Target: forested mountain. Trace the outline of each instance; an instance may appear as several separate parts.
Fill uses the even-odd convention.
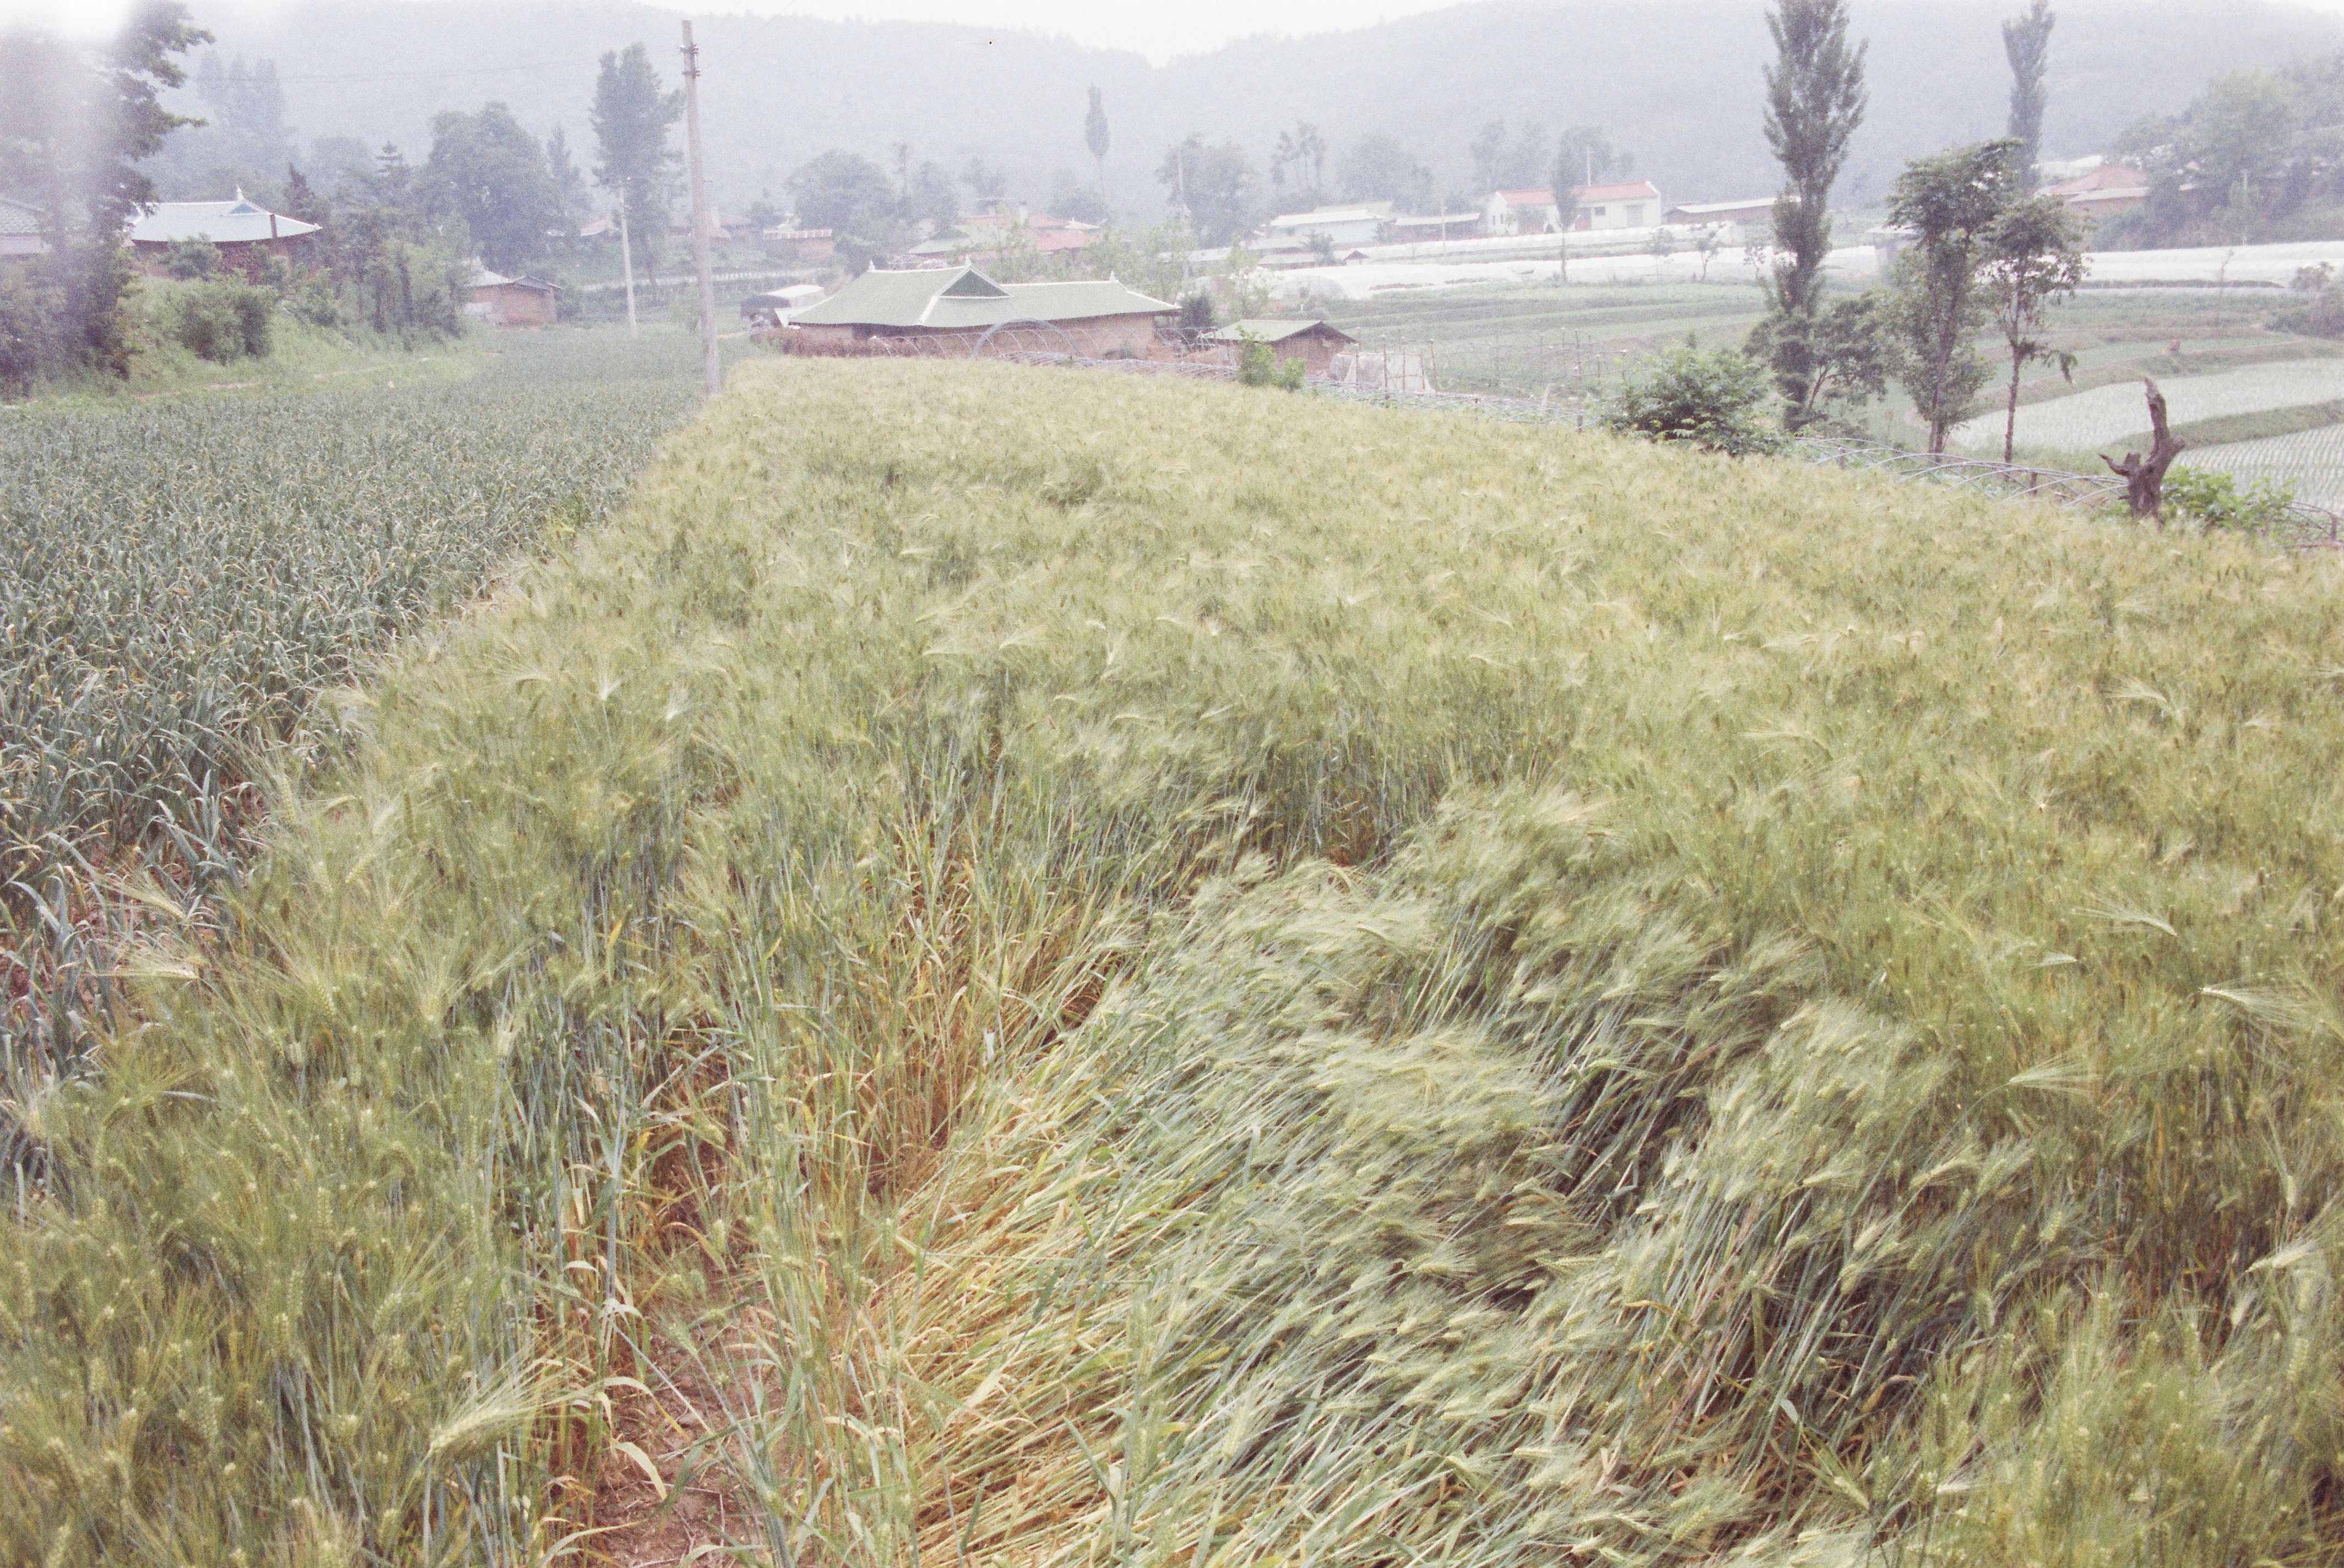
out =
[[[1011,194],[1043,201],[1060,170],[1089,177],[1082,125],[1089,86],[1102,87],[1113,137],[1106,163],[1109,197],[1123,210],[1154,217],[1164,197],[1152,175],[1170,145],[1191,131],[1236,142],[1264,167],[1279,129],[1304,120],[1318,125],[1335,157],[1369,131],[1388,133],[1446,189],[1470,184],[1469,141],[1490,120],[1598,126],[1674,199],[1727,198],[1772,189],[1776,177],[1758,128],[1765,32],[1758,0],[1485,1],[1339,34],[1247,40],[1157,67],[1139,56],[1030,34],[928,24],[743,17],[701,19],[710,163],[721,200],[743,205],[818,150],[843,146],[894,167],[897,149],[956,168],[975,156],[1006,174]],[[540,135],[559,125],[591,162],[586,111],[600,51],[644,40],[672,80],[678,13],[626,0],[515,0],[491,7],[435,0],[308,0],[248,14],[197,3],[221,59],[274,62],[286,124],[305,150],[324,134],[396,143],[419,157],[434,111],[502,99]],[[2229,0],[2066,0],[2053,39],[2046,154],[2057,157],[2101,148],[2140,116],[2179,111],[2220,70],[2292,58],[2344,42],[2333,20],[2294,6]],[[1880,193],[1905,157],[2001,129],[2008,80],[1997,24],[2019,0],[1874,0],[1855,5],[1855,32],[1869,40],[1872,109],[1841,188],[1854,201]],[[167,170],[182,186],[221,163],[200,146],[200,131]]]

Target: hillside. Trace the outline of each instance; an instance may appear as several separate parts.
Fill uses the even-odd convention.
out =
[[[793,1562],[1470,1563],[2319,1562],[2341,1546],[2343,926],[2338,562],[1815,470],[1214,385],[984,364],[756,363],[667,450],[625,512],[331,704],[348,762],[278,796],[274,845],[207,948],[158,926],[116,975],[123,1009],[94,1083],[20,1108],[43,1179],[0,1217],[0,1558],[77,1564],[215,1561],[507,1561],[584,1529],[623,1562],[672,1561],[731,1540]]]
[[[1163,207],[1152,173],[1167,147],[1191,130],[1239,140],[1262,166],[1279,127],[1314,120],[1338,151],[1370,129],[1392,133],[1445,182],[1466,179],[1468,139],[1490,118],[1603,126],[1673,197],[1726,197],[1773,188],[1775,175],[1757,127],[1765,35],[1759,5],[1737,0],[1659,0],[1648,5],[1488,1],[1334,35],[1249,40],[1156,68],[1139,56],[1015,32],[921,24],[718,16],[697,24],[707,51],[706,108],[712,165],[724,200],[748,200],[813,152],[842,145],[891,164],[897,143],[954,167],[974,154],[1008,171],[1014,192],[1044,200],[1057,169],[1088,173],[1080,125],[1089,84],[1105,89],[1115,139],[1107,167],[1115,201],[1152,217]],[[560,123],[582,146],[595,56],[639,39],[672,61],[677,14],[624,0],[528,0],[488,8],[438,0],[298,0],[246,15],[229,5],[198,5],[223,56],[274,58],[284,79],[291,123],[305,137],[335,132],[421,151],[431,112],[501,97],[541,134]],[[2147,5],[2081,0],[2063,5],[2054,46],[2047,147],[2060,155],[2095,149],[2142,114],[2178,111],[2220,69],[2290,58],[2339,42],[2334,20],[2281,4],[2177,0]],[[1905,157],[2000,129],[2008,83],[1996,24],[2012,6],[2000,0],[1858,4],[1856,31],[1872,41],[1873,114],[1852,155],[1844,191],[1856,201],[1880,193]]]

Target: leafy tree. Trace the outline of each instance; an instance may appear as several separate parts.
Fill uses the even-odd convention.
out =
[[[1208,292],[1199,289],[1180,299],[1177,326],[1182,331],[1200,335],[1213,330],[1217,324],[1214,301]]]
[[[1177,302],[1188,291],[1187,258],[1196,246],[1194,235],[1176,216],[1135,235],[1110,227],[1092,246],[1070,254],[1082,277],[1119,278],[1142,294],[1165,302]]]
[[[1094,84],[1089,89],[1089,99],[1085,122],[1086,144],[1094,160],[1096,176],[1096,185],[1103,204],[1106,187],[1104,162],[1110,147],[1110,128],[1103,106],[1103,96],[1100,88]]]
[[[635,251],[653,273],[664,243],[677,182],[678,156],[668,145],[668,132],[683,112],[682,89],[663,90],[646,47],[641,42],[602,56],[590,116],[597,142],[596,183],[618,195]]]
[[[1485,193],[1499,187],[1502,183],[1500,177],[1507,142],[1507,123],[1501,118],[1487,122],[1474,136],[1468,147],[1475,191]]]
[[[2047,0],[2034,0],[2026,13],[2002,24],[2002,36],[2013,76],[2006,136],[2018,144],[2021,178],[2031,188],[2040,154],[2043,122],[2047,101],[2046,76],[2049,39],[2056,19]]]
[[[554,188],[561,228],[565,237],[574,237],[575,228],[591,206],[584,177],[570,149],[563,126],[556,126],[547,139],[545,152],[547,168]]]
[[[912,222],[926,221],[939,233],[949,229],[960,219],[959,194],[952,174],[940,164],[929,159],[921,163],[910,177],[904,197],[904,217]]]
[[[1560,194],[1586,185],[1627,177],[1633,168],[1633,155],[1616,149],[1600,126],[1577,126],[1567,128],[1559,138],[1555,157],[1555,182]]]
[[[1291,131],[1281,131],[1270,164],[1271,186],[1282,194],[1288,168],[1295,170],[1298,183],[1293,201],[1304,209],[1323,204],[1325,197],[1325,162],[1329,149],[1318,126],[1308,122],[1298,122]]]
[[[475,113],[445,110],[432,117],[433,144],[422,174],[432,207],[461,223],[485,265],[499,271],[520,270],[542,254],[547,232],[561,226],[561,195],[542,148],[502,103],[490,103]]]
[[[833,229],[837,248],[852,268],[859,271],[901,246],[903,239],[903,202],[884,170],[866,157],[838,148],[816,156],[792,172],[785,181],[802,225]]]
[[[1532,187],[1545,178],[1554,161],[1554,143],[1540,122],[1527,121],[1518,128],[1499,166],[1500,183],[1507,188]]]
[[[2044,311],[2052,300],[2072,294],[2082,282],[2086,270],[2081,224],[2053,197],[2035,196],[2017,200],[2000,215],[1987,235],[1984,286],[2011,359],[2003,460],[2011,461],[2015,451],[2015,424],[2023,367],[2039,358],[2056,358],[2064,374],[2072,375],[2074,356],[2053,349],[2038,338]]]
[[[996,204],[1005,196],[1007,186],[1006,176],[987,165],[981,157],[972,156],[966,160],[959,177],[983,206]]]
[[[303,222],[324,228],[330,219],[330,207],[298,166],[288,162],[279,202],[284,215]]]
[[[1766,72],[1767,104],[1763,126],[1771,149],[1784,170],[1785,186],[1774,203],[1773,220],[1777,245],[1788,253],[1768,281],[1767,318],[1762,340],[1791,418],[1804,419],[1818,402],[1814,393],[1815,323],[1823,285],[1823,266],[1830,248],[1829,195],[1867,104],[1863,84],[1864,46],[1848,46],[1845,0],[1779,0],[1766,18],[1777,56]]]
[[[802,226],[869,232],[894,217],[899,206],[895,189],[884,169],[864,156],[834,148],[816,156],[793,170],[785,180]]]
[[[50,253],[38,267],[41,291],[54,315],[41,351],[57,368],[94,369],[118,375],[126,369],[128,350],[120,310],[129,274],[119,236],[126,221],[156,197],[150,177],[140,168],[175,127],[192,122],[162,107],[160,94],[187,81],[179,56],[210,35],[193,25],[178,0],[143,0],[109,44],[91,51],[44,33],[17,29],[0,35],[0,190],[41,210]]]
[[[1430,203],[1431,170],[1418,162],[1394,137],[1378,131],[1363,137],[1344,154],[1337,167],[1342,195],[1348,199]]]
[[[2268,187],[2288,151],[2297,120],[2297,108],[2281,77],[2267,70],[2238,70],[2218,77],[2190,111],[2185,146],[2189,159],[2198,166],[2200,187],[2228,195],[2243,187],[2250,197],[2258,185]]]
[[[1207,245],[1223,245],[1249,226],[1258,207],[1258,182],[1251,164],[1237,143],[1226,141],[1209,146],[1195,132],[1167,151],[1157,175],[1176,211],[1184,212],[1200,241]]]
[[[1653,357],[1628,376],[1601,417],[1607,429],[1666,442],[1683,441],[1709,450],[1737,456],[1777,450],[1783,443],[1764,415],[1768,391],[1765,370],[1757,361],[1732,349],[1704,352],[1690,340]]]
[[[1069,171],[1058,170],[1055,179],[1049,202],[1049,212],[1062,217],[1103,225],[1112,214],[1098,188],[1084,187]]]
[[[1989,372],[1971,339],[1989,312],[1983,283],[2000,223],[2020,196],[2014,142],[2005,137],[1952,150],[1909,163],[1891,191],[1889,220],[1913,235],[1912,245],[1896,263],[1894,329],[1899,347],[1899,379],[1929,430],[1929,451],[1943,452],[1947,430],[1965,415]]]

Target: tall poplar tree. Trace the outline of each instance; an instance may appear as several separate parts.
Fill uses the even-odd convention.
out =
[[[1783,168],[1785,183],[1772,210],[1775,245],[1786,253],[1769,279],[1767,316],[1754,333],[1751,349],[1769,363],[1795,424],[1815,403],[1812,387],[1821,368],[1816,339],[1824,263],[1830,248],[1829,195],[1867,105],[1864,81],[1864,45],[1849,46],[1845,0],[1779,0],[1766,18],[1777,57],[1764,74],[1768,97],[1763,126],[1771,150]]]
[[[1109,147],[1109,126],[1103,105],[1103,96],[1100,88],[1094,84],[1089,89],[1089,101],[1085,121],[1086,144],[1094,159],[1097,177],[1097,187],[1103,201],[1105,197],[1105,177],[1104,161]]]
[[[2040,155],[2043,123],[2047,102],[2046,76],[2049,36],[2056,18],[2046,0],[2034,0],[2026,13],[2002,24],[2002,35],[2013,76],[2006,137],[2018,144],[2018,170],[2021,182],[2032,189],[2035,167]]]
[[[668,131],[683,113],[682,90],[663,90],[644,44],[635,43],[622,51],[603,54],[590,117],[597,142],[596,182],[619,196],[636,250],[649,264],[655,261],[666,233],[680,157],[668,145]]]

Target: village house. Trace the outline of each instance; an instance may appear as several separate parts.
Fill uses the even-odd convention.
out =
[[[991,262],[1021,248],[1045,257],[1086,248],[1098,241],[1103,232],[1102,226],[1019,208],[1014,212],[981,213],[964,220],[954,229],[911,248],[910,256],[942,261]]]
[[[1583,230],[1596,230],[1647,228],[1661,225],[1665,206],[1657,188],[1647,180],[1592,185],[1578,188],[1573,194],[1576,205],[1574,228]]]
[[[2148,176],[2137,167],[2118,164],[2102,163],[2074,177],[2044,187],[2043,193],[2058,199],[2068,212],[2094,223],[2146,207],[2149,192]]]
[[[484,268],[477,269],[468,286],[464,314],[496,328],[548,327],[558,322],[560,286],[530,277],[507,277]]]
[[[1321,319],[1243,319],[1205,335],[1205,341],[1236,347],[1251,340],[1268,344],[1278,360],[1300,361],[1308,376],[1327,376],[1330,360],[1338,353],[1357,343],[1354,338]]]
[[[1590,185],[1571,191],[1573,231],[1637,228],[1659,226],[1666,208],[1660,193],[1649,181]],[[1482,207],[1485,232],[1494,235],[1531,235],[1558,232],[1561,227],[1555,194],[1550,187],[1495,190]]]
[[[1114,279],[999,284],[971,265],[955,268],[866,271],[829,298],[796,313],[786,338],[792,351],[820,354],[885,351],[888,339],[905,350],[968,353],[995,328],[1008,329],[992,340],[1003,349],[1031,347],[1033,339],[1092,358],[1143,357],[1156,346],[1157,329],[1177,313],[1176,306],[1144,295]]]
[[[1481,215],[1485,233],[1492,236],[1528,235],[1555,232],[1560,228],[1554,195],[1551,188],[1496,189],[1484,204]]]
[[[305,259],[318,226],[280,215],[245,199],[240,190],[233,201],[159,202],[131,220],[127,236],[136,266],[148,276],[164,277],[172,247],[192,241],[207,241],[218,250],[224,266],[256,282],[264,277],[272,258],[294,266]]]
[[[0,197],[0,261],[30,259],[47,254],[49,248],[42,232],[39,211],[26,204]]]

